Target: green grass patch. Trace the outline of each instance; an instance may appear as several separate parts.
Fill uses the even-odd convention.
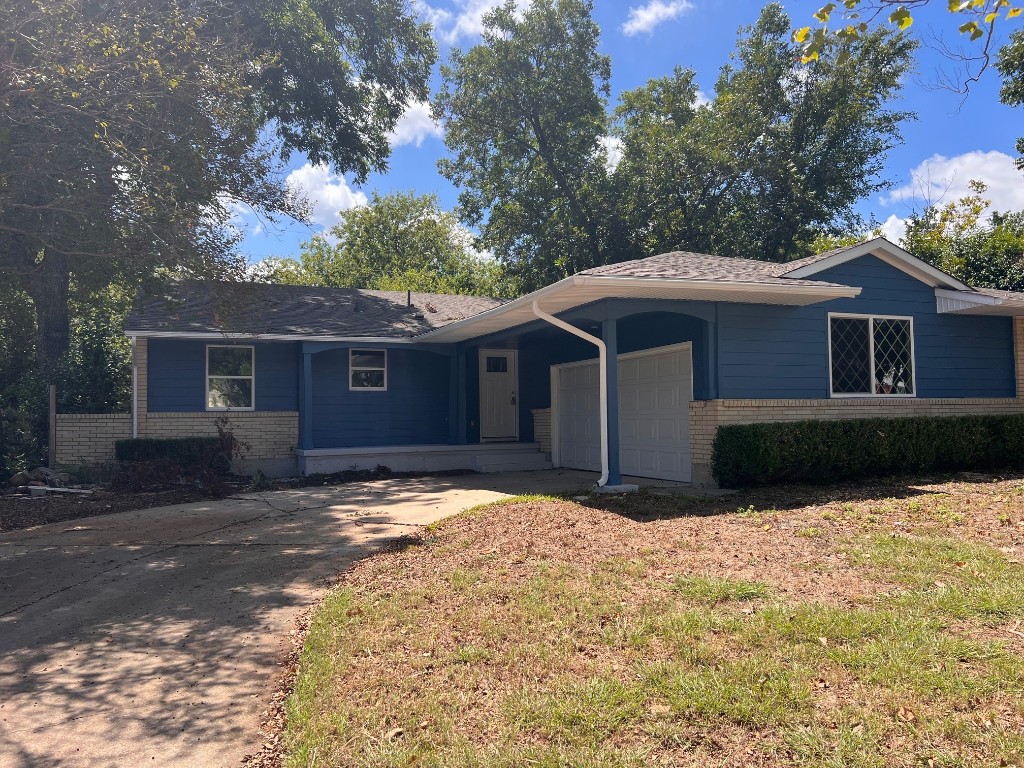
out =
[[[854,522],[851,537],[820,537],[822,555],[847,556],[855,569],[879,583],[879,593],[855,603],[809,602],[763,582],[733,578],[721,573],[669,576],[686,570],[687,552],[664,543],[660,522],[648,546],[633,546],[614,556],[602,548],[590,558],[510,559],[487,542],[461,538],[457,525],[437,527],[433,545],[391,556],[396,564],[378,584],[334,590],[316,612],[302,652],[294,691],[286,702],[286,766],[419,766],[493,768],[527,765],[626,768],[651,765],[755,764],[828,768],[1014,765],[1024,750],[1019,724],[1024,717],[1024,657],[1012,643],[991,639],[994,627],[1024,616],[1024,570],[993,546],[942,535],[864,535]],[[473,514],[506,515],[503,508]]]

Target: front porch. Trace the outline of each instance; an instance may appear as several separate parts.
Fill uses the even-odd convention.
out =
[[[455,470],[464,470],[485,473],[552,469],[551,462],[536,443],[491,443],[467,445],[421,445],[342,448],[301,449],[296,450],[299,474],[330,473],[353,469],[372,469],[384,465],[394,472],[437,472]]]

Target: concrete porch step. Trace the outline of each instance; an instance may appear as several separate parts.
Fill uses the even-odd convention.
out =
[[[483,473],[495,472],[516,471],[548,470],[552,468],[552,464],[542,453],[528,454],[517,454],[495,458],[490,457],[478,459],[476,470]]]

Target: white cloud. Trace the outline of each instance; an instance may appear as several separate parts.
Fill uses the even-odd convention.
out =
[[[440,138],[443,134],[441,126],[433,120],[429,102],[415,102],[408,107],[398,122],[393,132],[389,134],[389,144],[393,147],[410,144],[420,147],[426,138]]]
[[[366,205],[369,200],[364,193],[351,189],[344,178],[331,172],[327,166],[308,163],[288,174],[286,180],[287,184],[308,200],[311,208],[311,221],[328,228],[340,222],[339,212]]]
[[[606,166],[609,172],[613,172],[617,167],[621,160],[623,155],[623,142],[621,138],[616,136],[603,136],[598,141],[600,145],[604,148],[606,155]]]
[[[479,36],[483,31],[482,16],[502,4],[503,0],[454,0],[455,12],[429,5],[425,0],[416,0],[415,5],[422,17],[433,25],[436,37],[445,44],[452,45],[460,40]],[[519,11],[525,10],[529,0],[517,0],[516,6]]]
[[[709,104],[712,102],[712,98],[710,97],[701,90],[697,90],[695,97],[695,106],[698,107],[704,106]]]
[[[882,202],[887,204],[902,203],[912,210],[920,210],[929,205],[952,202],[973,193],[969,186],[971,180],[982,180],[987,186],[985,197],[992,200],[992,208],[1002,211],[1024,209],[1024,175],[1017,169],[1011,156],[1001,152],[976,150],[952,157],[947,157],[937,154],[924,161],[910,171],[910,183],[895,189],[883,196]]]
[[[890,241],[899,245],[906,234],[907,224],[907,220],[892,213],[888,218],[880,227],[882,234]]]
[[[650,0],[647,4],[640,7],[630,7],[627,21],[622,26],[622,30],[625,35],[632,36],[642,33],[651,33],[655,27],[664,22],[676,19],[685,12],[693,8],[693,4],[687,0]]]

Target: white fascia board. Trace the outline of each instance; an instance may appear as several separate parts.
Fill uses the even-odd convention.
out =
[[[182,339],[250,341],[254,340],[320,342],[349,342],[363,344],[405,344],[414,343],[414,339],[407,337],[394,338],[390,337],[366,337],[324,336],[289,334],[257,334],[218,332],[158,331],[136,330],[126,330],[124,334],[130,338],[169,338]]]
[[[645,297],[653,299],[674,299],[700,301],[702,293],[714,297],[703,300],[788,305],[803,305],[840,298],[854,298],[862,292],[861,287],[830,285],[788,285],[784,283],[762,283],[735,281],[664,278],[638,278],[590,275],[575,275],[488,311],[415,337],[417,341],[443,341],[453,336],[459,341],[506,330],[536,320],[532,308],[533,302],[540,299],[561,299],[557,306],[548,305],[553,315],[601,299],[620,298],[645,298],[644,291],[658,294]],[[769,295],[776,297],[777,301],[763,301]],[[799,300],[790,302],[788,296]]]
[[[1024,316],[1024,301],[1007,297],[998,297],[973,291],[969,292],[936,289],[936,311],[940,314],[978,314],[1002,316]]]
[[[944,287],[955,290],[973,292],[971,287],[936,268],[882,237],[878,237],[852,247],[825,259],[789,272],[782,273],[781,277],[792,278],[808,278],[852,260],[868,255],[874,255],[889,264],[934,287]]]

